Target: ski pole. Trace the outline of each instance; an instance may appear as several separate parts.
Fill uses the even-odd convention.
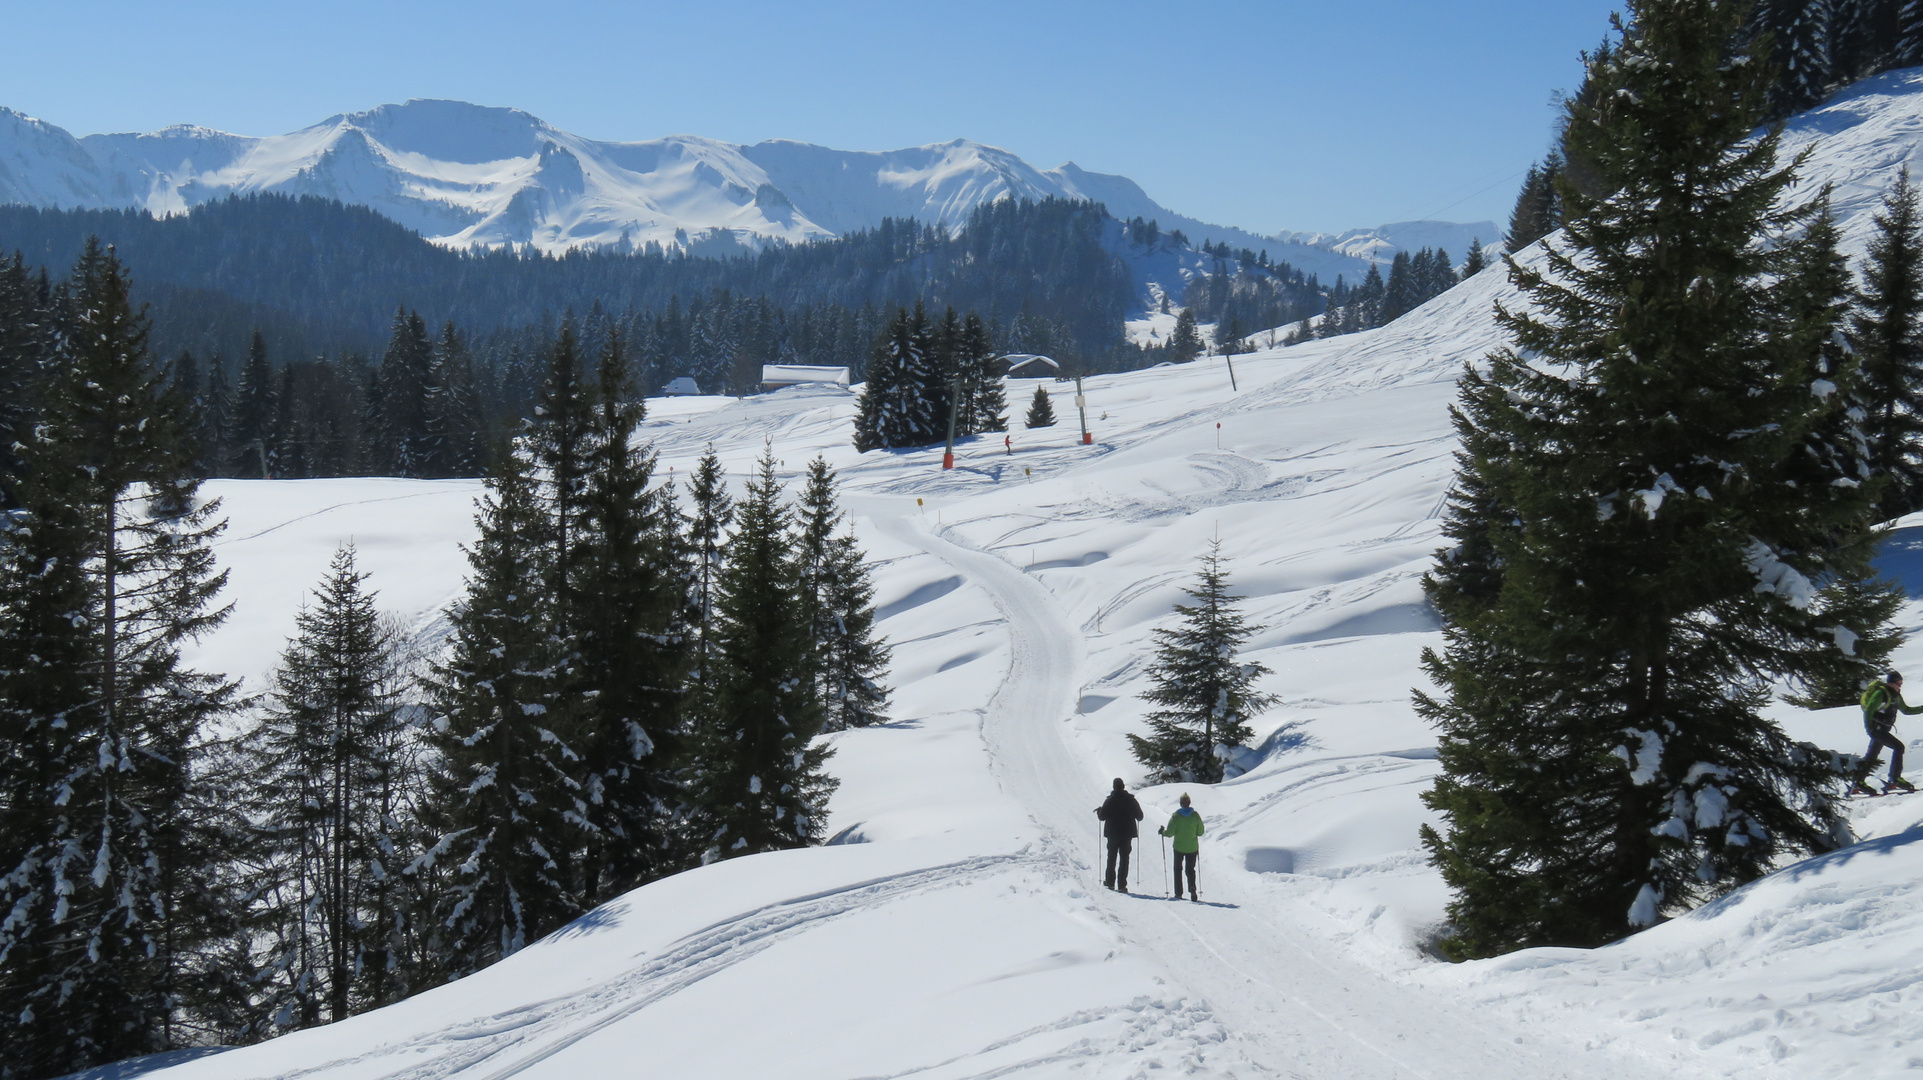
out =
[[[1165,892],[1169,887],[1168,866],[1167,853],[1168,849],[1166,836],[1164,834],[1161,844],[1165,883]]]

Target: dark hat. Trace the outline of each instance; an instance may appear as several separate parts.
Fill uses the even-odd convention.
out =
[[[1890,682],[1899,683],[1903,681],[1903,677],[1900,672],[1892,670],[1885,675],[1884,682]]]
[[[1117,791],[1123,790],[1125,786],[1123,779],[1118,777],[1113,780],[1113,789]]]

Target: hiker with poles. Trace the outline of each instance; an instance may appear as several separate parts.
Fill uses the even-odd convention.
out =
[[[1173,896],[1180,898],[1183,874],[1186,866],[1189,897],[1192,902],[1199,902],[1199,892],[1197,886],[1197,862],[1199,854],[1199,839],[1204,833],[1202,818],[1191,806],[1190,796],[1186,793],[1180,796],[1180,807],[1171,817],[1167,825],[1157,830],[1159,835],[1172,838],[1176,859]]]
[[[1104,878],[1104,886],[1126,893],[1131,849],[1138,834],[1137,823],[1145,817],[1142,808],[1133,795],[1126,791],[1122,778],[1115,778],[1111,792],[1103,804],[1095,812],[1102,825],[1102,834],[1108,839]]]
[[[1888,782],[1880,794],[1887,794],[1898,790],[1910,792],[1917,788],[1903,777],[1904,743],[1892,733],[1898,714],[1914,715],[1923,712],[1923,706],[1910,707],[1902,697],[1903,678],[1899,672],[1891,671],[1882,679],[1872,682],[1860,698],[1866,731],[1870,738],[1869,747],[1853,779],[1852,793],[1875,795],[1880,793],[1869,785],[1869,778],[1881,764],[1881,749],[1888,747],[1893,753]]]

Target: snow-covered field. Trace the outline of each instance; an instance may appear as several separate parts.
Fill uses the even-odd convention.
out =
[[[1058,427],[966,441],[954,472],[939,470],[940,451],[853,453],[848,391],[801,387],[751,399],[663,402],[646,429],[676,477],[711,443],[741,476],[768,439],[789,476],[820,452],[840,471],[857,531],[875,561],[883,630],[895,645],[893,724],[837,736],[830,847],[735,860],[647,885],[480,975],[346,1022],[174,1066],[167,1080],[266,1077],[982,1077],[1015,1075],[1509,1078],[1678,1076],[1858,1077],[1923,1069],[1923,795],[1877,800],[1859,811],[1860,846],[1796,865],[1713,906],[1603,950],[1537,950],[1464,966],[1434,962],[1421,948],[1447,897],[1416,843],[1435,739],[1409,706],[1420,649],[1438,640],[1418,583],[1434,549],[1452,463],[1448,413],[1457,371],[1496,343],[1490,307],[1508,289],[1499,270],[1480,276],[1381,331],[1237,357],[1238,394],[1219,359],[1086,381],[1094,446],[1080,446],[1070,390],[1057,391]],[[1148,788],[1151,825],[1187,790],[1206,819],[1202,905],[1167,900],[1160,852],[1146,844],[1134,895],[1099,888],[1093,811],[1112,776],[1138,777],[1123,736],[1140,728],[1151,629],[1165,624],[1205,545],[1217,539],[1259,634],[1250,654],[1273,669],[1260,765],[1217,788]],[[336,543],[353,539],[387,606],[421,629],[459,588],[473,482],[217,482],[234,524],[218,551],[232,571],[236,616],[197,659],[250,679],[262,674]],[[1845,235],[1861,252],[1869,203],[1923,139],[1923,71],[1896,73],[1792,127],[1792,141],[1824,134],[1818,172],[1847,176]],[[1861,729],[1851,711],[1785,711],[1794,732],[1855,753]],[[1904,521],[1888,564],[1909,576],[1908,550],[1923,523]],[[1018,417],[1032,390],[1018,381],[1008,396]],[[1900,666],[1923,663],[1922,640],[1898,655]]]

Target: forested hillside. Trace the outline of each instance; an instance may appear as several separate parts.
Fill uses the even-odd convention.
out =
[[[1130,300],[1130,277],[1114,246],[1130,243],[1099,205],[1055,200],[992,203],[978,208],[958,234],[897,218],[838,240],[786,246],[732,258],[694,257],[649,245],[635,251],[576,252],[557,257],[504,249],[466,254],[438,247],[370,210],[309,197],[250,196],[225,199],[184,215],[158,219],[138,210],[51,210],[21,206],[0,206],[0,250],[24,252],[28,263],[60,272],[73,263],[90,235],[114,247],[155,309],[154,347],[167,356],[184,349],[233,359],[244,353],[257,327],[275,357],[371,354],[386,340],[396,306],[419,312],[432,326],[451,321],[473,336],[549,324],[568,311],[685,318],[692,304],[723,295],[756,298],[756,322],[772,322],[764,356],[744,359],[743,370],[781,358],[859,365],[879,316],[851,335],[843,325],[862,309],[926,303],[976,310],[1020,347],[1058,353],[1096,369],[1135,366],[1123,355],[1122,320]],[[705,384],[737,386],[727,363],[691,343],[667,342],[666,376],[693,374]]]

